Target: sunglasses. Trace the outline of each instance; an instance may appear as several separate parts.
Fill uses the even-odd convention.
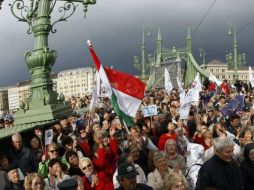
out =
[[[48,151],[52,153],[57,152],[57,149],[53,150]]]
[[[82,170],[86,170],[88,168],[92,166],[93,165],[89,164],[88,165],[83,167]]]
[[[80,134],[82,134],[86,133],[86,131],[80,131]]]

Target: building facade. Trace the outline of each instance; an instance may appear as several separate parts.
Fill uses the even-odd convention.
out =
[[[212,73],[218,79],[222,81],[226,79],[227,80],[231,83],[233,83],[235,82],[233,78],[234,71],[235,70],[227,65],[227,64],[217,60],[214,60],[205,65],[201,65],[201,68],[205,70],[206,70],[207,73]],[[238,75],[238,79],[243,81],[248,82],[249,80],[248,67],[238,67],[237,73]]]
[[[0,90],[0,116],[5,114],[7,113],[9,109],[8,102],[8,87],[1,87]]]
[[[30,86],[30,80],[26,80],[28,81],[19,82],[14,86],[9,87],[8,90],[8,97],[9,111],[13,113],[15,113],[19,108],[19,106],[20,102],[24,102],[25,106],[30,95],[31,95]],[[53,82],[53,90],[56,91],[57,91],[57,74],[54,73],[50,75],[50,76]]]
[[[58,77],[58,73],[51,73],[50,76],[51,80],[52,78],[53,86],[53,91],[57,92],[57,85]]]
[[[64,94],[65,98],[69,98],[73,96],[77,97],[81,97],[88,93],[92,92],[93,86],[94,86],[95,74],[95,69],[92,67],[84,67],[86,68],[81,68],[69,70],[66,70],[58,73],[57,84],[57,92],[60,94]]]
[[[59,73],[51,73],[50,76],[53,82],[53,90],[59,94],[63,94],[67,99],[73,96],[77,97],[81,97],[88,93],[92,92],[94,86],[95,74],[95,69],[92,67],[84,67],[86,68],[81,68],[63,71]],[[24,102],[25,106],[27,105],[27,100],[31,94],[30,87],[30,82],[32,82],[28,80],[23,82],[18,82],[16,85],[8,87],[0,88],[0,115],[2,115],[9,111],[9,112],[14,113],[19,109],[20,102]]]
[[[14,112],[16,112],[19,108],[19,97],[18,88],[17,86],[13,86],[9,88],[8,91],[8,97],[9,111],[13,113]]]

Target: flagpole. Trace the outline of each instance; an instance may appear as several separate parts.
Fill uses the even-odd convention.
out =
[[[41,146],[43,154],[46,154],[46,152],[44,148],[43,143],[41,138],[39,138],[39,139]]]
[[[129,133],[130,135],[130,132],[123,118],[124,127],[126,130],[128,135]]]

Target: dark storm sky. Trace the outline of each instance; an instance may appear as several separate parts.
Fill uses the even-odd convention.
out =
[[[188,25],[194,31],[206,13],[214,0],[97,0],[97,5],[89,6],[86,19],[83,18],[83,8],[80,4],[74,15],[66,22],[61,22],[55,26],[58,31],[54,34],[50,34],[49,41],[49,47],[58,51],[58,57],[52,71],[58,72],[62,70],[83,67],[93,65],[86,44],[86,40],[89,39],[93,42],[95,49],[103,65],[112,65],[119,70],[132,74],[137,74],[138,72],[133,66],[133,55],[140,55],[140,45],[142,38],[142,26],[152,25],[152,37],[146,37],[147,53],[153,53],[157,34],[158,27],[160,26],[163,40],[163,45],[168,48],[175,46],[178,48],[185,45],[185,39]],[[254,43],[254,25],[253,0],[217,0],[194,34],[193,39],[193,52],[197,61],[201,62],[199,55],[199,48],[204,48],[207,53],[207,62],[216,59],[224,61],[224,51],[232,51],[232,39],[226,35],[228,27],[232,23],[236,24],[239,53],[245,52],[247,55],[247,64],[252,66],[254,59],[254,55],[253,51]],[[26,23],[19,22],[12,16],[8,3],[13,2],[10,0],[5,0],[0,11],[0,86],[5,86],[14,84],[19,81],[30,79],[29,73],[25,64],[23,55],[27,51],[31,50],[33,46],[33,36],[26,34],[27,27]],[[59,16],[56,9],[52,18],[52,22]]]

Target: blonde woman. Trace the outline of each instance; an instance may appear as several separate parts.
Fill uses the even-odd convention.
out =
[[[104,172],[102,171],[95,171],[94,166],[92,162],[89,157],[85,157],[80,160],[79,165],[80,168],[84,174],[84,176],[82,177],[84,188],[90,190],[90,189],[97,190],[110,190],[114,189],[111,177]]]
[[[187,190],[186,184],[185,184],[184,180],[185,180],[183,176],[176,173],[172,173],[169,175],[167,175],[164,179],[165,190]]]
[[[178,169],[182,171],[184,171],[186,166],[186,164],[185,160],[183,156],[177,153],[177,146],[176,141],[172,139],[168,139],[165,144],[164,151],[166,154],[168,160],[168,164],[170,168],[174,169]]]
[[[155,170],[149,173],[147,179],[148,177],[147,185],[151,187],[155,190],[163,190],[164,188],[164,178],[165,176],[174,172],[179,172],[176,170],[171,169],[168,165],[168,161],[166,153],[162,151],[158,151],[154,153],[154,162],[156,167]]]
[[[45,183],[43,179],[39,174],[35,173],[32,173],[28,174],[25,178],[24,187],[25,185],[25,190],[44,190],[45,184]]]

